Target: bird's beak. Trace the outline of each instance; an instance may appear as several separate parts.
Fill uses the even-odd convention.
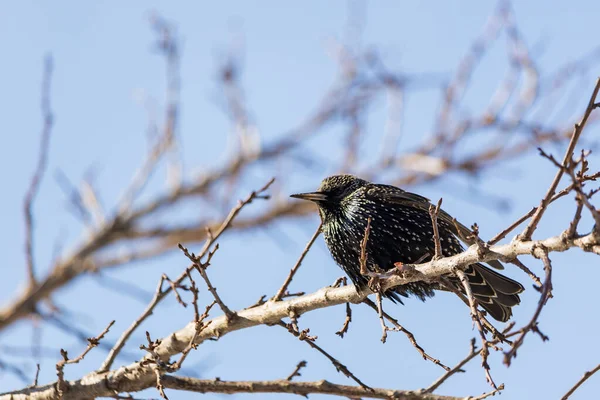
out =
[[[319,192],[309,192],[311,193],[307,193],[293,194],[289,196],[291,197],[306,200],[316,202],[325,201],[329,198],[328,197],[325,193]]]

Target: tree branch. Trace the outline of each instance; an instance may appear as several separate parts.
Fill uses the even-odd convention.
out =
[[[559,168],[545,196],[538,207],[529,224],[520,236],[521,240],[529,240],[536,229],[551,199],[554,195],[557,187],[566,169],[575,149],[575,147],[586,124],[590,115],[595,108],[595,101],[599,91],[600,91],[600,78],[598,78],[588,105],[580,122],[576,124],[570,141],[561,164],[563,168]]]
[[[50,103],[50,93],[53,65],[52,56],[47,56],[45,60],[41,91],[41,109],[43,121],[43,125],[40,146],[36,168],[24,200],[25,230],[26,238],[25,243],[26,263],[29,288],[36,286],[34,254],[34,229],[33,212],[32,207],[47,166],[47,162],[49,150],[49,144],[53,123],[53,116]]]
[[[163,339],[155,351],[165,363],[172,356],[182,352],[189,344],[190,339],[196,334],[196,345],[211,338],[217,338],[232,332],[264,324],[273,324],[288,316],[291,309],[299,316],[307,312],[349,302],[358,303],[371,293],[368,289],[358,294],[352,285],[338,288],[326,287],[316,292],[288,300],[277,302],[268,302],[260,306],[238,311],[239,318],[230,321],[224,316],[212,319],[207,327],[197,334],[194,322]],[[449,274],[459,268],[465,268],[473,263],[510,259],[522,255],[533,254],[541,257],[542,248],[549,252],[558,252],[577,247],[587,251],[600,252],[600,236],[594,233],[575,238],[567,238],[563,235],[548,238],[544,240],[528,241],[514,241],[508,244],[492,246],[482,254],[475,245],[457,255],[416,265],[413,271],[405,271],[402,276],[392,276],[381,282],[383,290],[399,285]],[[123,391],[135,391],[149,381],[154,382],[155,376],[152,370],[134,363],[119,369],[102,373],[92,373],[76,381],[69,382],[70,394],[82,396],[93,392],[97,396],[110,396],[115,393],[109,388],[118,387]],[[0,400],[9,399],[11,394],[15,400],[21,395],[28,395],[30,399],[43,399],[50,398],[54,392],[54,384],[5,393],[3,398],[0,394]]]
[[[593,375],[599,371],[600,371],[600,364],[596,366],[596,367],[589,371],[585,372],[582,378],[560,399],[563,400],[567,400],[583,383]]]
[[[273,301],[277,301],[281,299],[285,293],[306,255],[310,249],[321,232],[322,221],[317,228],[315,232],[305,247],[299,258],[296,263],[291,269],[289,274],[284,282],[276,294],[272,299]]]
[[[353,398],[387,399],[406,400],[463,400],[463,397],[457,397],[428,394],[420,394],[410,391],[375,388],[368,389],[358,386],[340,385],[323,380],[314,382],[297,382],[285,380],[267,381],[223,381],[219,379],[205,380],[193,378],[169,376],[162,377],[162,384],[167,388],[200,393],[285,393],[306,396],[313,394],[322,394]]]

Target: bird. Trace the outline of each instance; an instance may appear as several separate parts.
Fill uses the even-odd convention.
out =
[[[390,185],[373,183],[352,175],[345,174],[326,177],[315,192],[293,194],[291,197],[316,203],[322,223],[321,229],[327,246],[334,260],[350,278],[359,292],[369,285],[369,277],[360,273],[361,244],[365,236],[365,230],[368,224],[370,229],[365,248],[367,269],[372,272],[385,272],[397,267],[398,263],[407,264],[430,261],[436,253],[432,219],[429,210],[431,203],[427,198]],[[489,268],[480,263],[469,265],[464,271],[470,285],[473,296],[481,307],[495,320],[506,323],[512,316],[512,307],[520,303],[519,293],[525,290],[520,283],[493,270],[505,268],[499,261],[492,261],[487,264],[494,268]],[[471,231],[440,208],[437,220],[442,256],[446,257],[458,254],[465,250],[460,241],[468,242]],[[416,281],[389,289],[383,294],[392,301],[402,303],[402,297],[413,295],[423,301],[433,296],[435,290],[449,290],[439,282]],[[448,274],[446,281],[454,285],[454,289],[464,293],[464,287],[455,274]]]

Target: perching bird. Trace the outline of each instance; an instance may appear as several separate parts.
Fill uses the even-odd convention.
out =
[[[316,192],[295,194],[290,197],[312,201],[317,204],[322,222],[322,230],[327,245],[334,259],[351,279],[359,290],[368,284],[368,278],[360,273],[361,243],[364,237],[368,219],[371,218],[370,231],[366,247],[367,267],[370,271],[385,271],[394,268],[397,261],[405,264],[430,261],[435,253],[432,219],[429,211],[430,201],[426,198],[390,185],[374,184],[351,175],[336,175],[324,179]],[[525,290],[521,284],[477,262],[464,270],[476,301],[496,320],[506,322],[512,315],[511,307],[520,303],[519,293]],[[443,257],[461,253],[464,249],[459,240],[471,234],[470,229],[452,220],[454,219],[441,209],[438,216],[438,227]],[[399,296],[415,295],[422,300],[434,295],[434,289],[445,289],[441,284],[418,281],[399,286],[387,291],[385,295],[392,300],[402,302]],[[463,287],[455,276],[447,276],[458,290],[464,291]],[[493,261],[488,264],[499,269],[503,269],[501,262]]]

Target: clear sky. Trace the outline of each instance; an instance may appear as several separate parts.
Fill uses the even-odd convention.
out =
[[[186,171],[198,171],[224,161],[230,125],[218,102],[223,97],[215,80],[219,65],[232,43],[243,43],[243,83],[252,118],[266,139],[297,125],[314,107],[335,76],[337,67],[326,49],[330,38],[345,38],[349,8],[346,1],[181,2],[139,1],[115,2],[47,2],[26,0],[0,4],[0,127],[0,174],[2,181],[0,240],[4,253],[0,287],[0,304],[14,297],[24,280],[22,200],[34,167],[42,123],[39,108],[40,83],[44,54],[53,55],[52,107],[56,117],[47,176],[36,205],[36,257],[41,271],[50,267],[57,242],[68,250],[82,238],[82,225],[67,211],[68,203],[55,178],[60,170],[76,183],[93,167],[104,204],[110,209],[144,155],[148,118],[143,98],[154,98],[160,108],[164,90],[164,64],[152,47],[154,36],[147,19],[154,11],[176,24],[183,43],[181,133],[183,137]],[[600,362],[597,303],[598,258],[574,251],[554,256],[554,295],[540,319],[541,328],[551,339],[547,344],[530,334],[510,369],[501,365],[501,353],[490,356],[495,382],[507,384],[502,399],[558,398],[586,371]],[[366,15],[361,44],[376,47],[389,66],[410,73],[432,72],[446,79],[494,9],[493,2],[404,2],[381,1],[357,7]],[[318,341],[369,385],[414,390],[428,385],[444,371],[422,359],[402,334],[391,334],[386,345],[381,344],[379,322],[371,311],[356,305],[349,334],[342,341],[334,334],[344,320],[343,306],[314,312],[301,319],[301,325],[319,337]],[[188,362],[186,373],[232,380],[275,379],[287,376],[300,359],[309,361],[301,379],[323,379],[352,384],[319,355],[279,328],[259,327],[228,335],[218,342],[204,343]],[[282,245],[263,232],[226,236],[211,268],[212,277],[232,308],[242,308],[277,289],[318,223],[316,217],[299,224],[280,224],[276,227],[289,239]],[[511,198],[510,207],[504,211],[468,200],[470,193],[457,193],[456,176],[419,189],[430,198],[444,197],[445,209],[469,224],[476,220],[487,238],[538,203],[555,172],[534,154],[500,166],[475,183],[486,192]],[[574,0],[562,5],[544,1],[519,2],[513,7],[524,36],[545,74],[597,47],[598,3],[591,0]],[[468,312],[455,297],[443,294],[425,303],[410,299],[404,307],[387,306],[431,354],[452,366],[468,352],[469,339],[474,336]],[[94,336],[114,317],[118,321],[108,337],[114,341],[145,306],[118,291],[106,289],[96,277],[87,277],[60,291],[53,300],[70,313],[70,321]],[[291,289],[313,291],[330,283],[341,275],[319,238]],[[163,272],[175,276],[187,263],[178,253],[157,260],[135,264],[112,276],[131,281],[150,293]],[[157,337],[182,327],[192,315],[170,299],[129,343],[128,354],[138,358],[145,328]],[[42,362],[41,383],[53,380],[60,346],[75,354],[83,348],[80,342],[49,325],[43,325],[43,345],[49,348]],[[438,392],[450,395],[478,394],[489,389],[478,361],[471,362],[466,372],[451,379]],[[422,126],[435,110],[432,95],[414,100],[405,127],[409,142],[427,132],[431,125]],[[557,204],[538,232],[539,237],[559,234],[573,214],[571,199]],[[493,57],[482,65],[482,88],[469,96],[474,110],[489,99],[488,80],[501,78],[503,69]],[[0,345],[27,346],[32,342],[31,324],[23,321],[0,335]],[[67,367],[66,378],[73,379],[99,366],[106,353],[95,349],[81,364]],[[530,288],[515,311],[516,324],[525,324],[537,304],[538,294]],[[307,180],[301,175],[280,178],[290,193],[313,189],[325,174]],[[579,82],[584,89],[576,102],[587,101],[599,69],[596,64]],[[600,388],[598,375],[579,390],[573,399],[592,399]],[[239,197],[277,173],[275,163],[240,190]],[[14,375],[0,374],[0,391],[25,386]],[[382,112],[375,105],[367,129],[375,131],[383,128]],[[510,269],[509,274],[530,286],[524,273]],[[34,363],[17,362],[33,374]],[[540,263],[527,259],[529,265],[541,273]],[[138,397],[159,397],[151,389]],[[1,361],[18,360],[0,352]],[[171,398],[194,398],[189,394],[176,394]],[[597,138],[598,128],[584,133]],[[598,170],[598,157],[591,157]],[[201,210],[201,216],[215,210]]]

